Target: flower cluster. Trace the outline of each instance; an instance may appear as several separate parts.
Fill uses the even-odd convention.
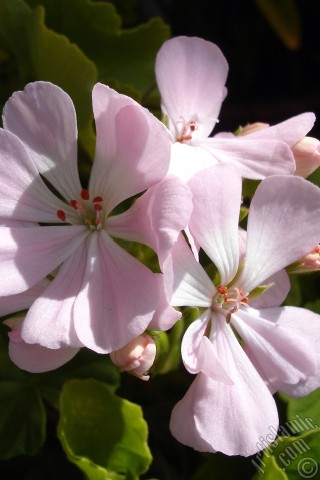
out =
[[[319,140],[306,136],[316,120],[312,113],[304,113],[274,126],[259,123],[239,129],[237,134],[226,132],[211,136],[226,94],[227,61],[216,45],[197,38],[178,37],[166,42],[157,54],[156,76],[161,98],[163,123],[132,99],[100,83],[93,88],[93,108],[96,131],[96,151],[89,179],[81,180],[78,172],[76,115],[70,97],[57,86],[46,82],[31,83],[11,97],[5,105],[0,133],[0,264],[1,284],[0,311],[9,327],[9,351],[11,359],[21,368],[31,372],[52,370],[66,363],[84,346],[100,354],[108,354],[119,368],[145,380],[155,359],[155,343],[146,330],[168,330],[180,318],[184,307],[199,307],[199,317],[185,331],[181,348],[184,367],[196,377],[183,399],[174,407],[170,424],[173,435],[181,442],[201,451],[249,456],[257,452],[257,438],[266,437],[270,426],[279,424],[273,393],[279,390],[293,396],[306,395],[320,386],[320,319],[318,315],[302,308],[281,306],[290,290],[288,271],[302,272],[319,269],[320,211],[320,189],[306,179],[320,164]],[[152,249],[158,260],[160,271],[154,271],[125,249],[126,241],[138,242]],[[243,178],[259,180],[245,223],[239,226]],[[204,255],[212,264],[201,264]]]

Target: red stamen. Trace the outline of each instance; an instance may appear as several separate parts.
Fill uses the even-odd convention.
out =
[[[78,210],[79,206],[78,202],[76,200],[72,200],[71,199],[70,204],[74,209]]]
[[[100,196],[96,196],[92,201],[94,202],[92,203],[103,202],[103,198]]]
[[[227,313],[226,318],[226,323],[228,324],[230,323],[232,314],[236,312],[237,310],[237,306],[234,307]]]
[[[89,191],[86,189],[82,189],[80,194],[82,199],[87,200],[89,200]]]
[[[102,206],[98,204],[94,204],[93,207],[94,205],[94,210],[98,212],[102,211],[103,207]]]
[[[224,295],[224,293],[225,295],[228,291],[227,287],[223,286],[219,286],[218,288],[218,292]]]
[[[227,302],[229,298],[228,290],[227,287],[221,285],[221,286],[217,287],[219,288],[217,289],[220,294],[223,295],[225,303],[226,302]]]
[[[59,219],[60,220],[64,222],[66,221],[66,215],[64,211],[62,210],[58,210],[57,212],[57,216]]]
[[[182,143],[185,141],[188,141],[192,139],[192,137],[193,136],[189,135],[182,134],[181,136],[177,138],[177,142]]]

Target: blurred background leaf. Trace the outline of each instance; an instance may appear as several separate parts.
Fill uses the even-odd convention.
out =
[[[276,33],[289,50],[296,50],[300,48],[301,44],[301,27],[299,11],[294,0],[255,0],[258,7]]]

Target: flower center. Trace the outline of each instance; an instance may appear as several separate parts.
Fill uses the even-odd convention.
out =
[[[182,130],[179,136],[176,141],[180,143],[188,142],[192,139],[192,135],[194,131],[198,129],[198,127],[196,121],[192,120],[191,120],[186,123],[182,120],[181,121],[183,124]]]
[[[239,310],[240,306],[247,306],[249,302],[248,296],[249,294],[248,292],[244,292],[240,289],[237,286],[230,290],[226,286],[221,285],[217,288],[217,292],[212,302],[212,309],[221,309],[225,310],[226,314],[226,322],[229,323],[231,319],[232,314]]]
[[[102,218],[103,206],[103,197],[97,196],[90,200],[90,195],[88,189],[83,189],[80,193],[81,200],[80,201],[73,199],[70,202],[71,207],[76,210],[79,216],[81,223],[89,227],[90,230],[100,230],[103,226]],[[67,222],[67,217],[66,213],[62,210],[57,210],[56,214],[59,220],[63,222]]]

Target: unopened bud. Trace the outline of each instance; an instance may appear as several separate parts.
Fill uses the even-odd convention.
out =
[[[304,257],[287,268],[287,272],[291,274],[307,273],[315,271],[320,270],[320,245],[319,245]]]
[[[296,168],[295,175],[297,175],[305,178],[315,171],[319,167],[320,163],[320,141],[314,138],[306,136],[300,141],[292,147],[292,151],[295,159],[296,164]]]
[[[241,136],[245,136],[246,135],[251,134],[258,131],[269,127],[269,124],[260,122],[256,122],[252,124],[247,124],[247,125],[243,127],[239,127],[239,128],[236,133]]]
[[[143,380],[149,380],[149,376],[148,373],[154,362],[156,354],[156,345],[153,339],[147,334],[142,334],[132,340],[126,345],[120,349],[109,354],[112,361],[121,371],[125,371]]]

